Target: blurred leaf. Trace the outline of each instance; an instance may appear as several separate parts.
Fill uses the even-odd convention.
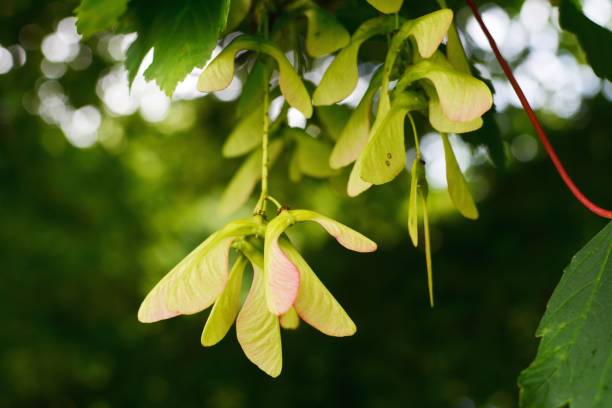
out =
[[[154,47],[154,56],[151,64],[144,73],[145,79],[154,80],[167,95],[171,96],[177,84],[181,81],[196,67],[202,67],[210,56],[226,24],[229,7],[229,0],[200,1],[188,0],[182,2],[160,1],[136,3],[132,15],[137,18],[123,28],[129,31],[138,31],[138,37],[128,51],[126,65],[129,71],[129,76],[132,81],[144,56],[150,49]]]
[[[348,44],[350,36],[347,30],[336,20],[332,14],[319,7],[311,7],[304,12],[308,22],[306,40],[306,49],[309,55],[313,57],[318,58],[334,52]]]
[[[321,106],[316,109],[317,116],[324,129],[326,135],[327,135],[333,140],[338,140],[339,137],[352,113],[351,109],[345,105],[330,105],[328,106]]]
[[[258,107],[252,111],[243,119],[242,119],[232,131],[224,144],[222,152],[225,157],[237,157],[246,154],[260,144],[263,136],[264,116],[264,107],[262,102]]]
[[[221,295],[215,302],[206,322],[201,338],[201,342],[203,346],[213,346],[223,339],[235,320],[240,308],[240,298],[243,274],[247,261],[243,256],[239,256],[236,260],[229,274],[228,281]]]
[[[612,252],[612,223],[611,222],[575,255],[563,275],[549,302],[536,334],[541,340],[535,360],[519,377],[519,384],[521,388],[520,405],[524,408],[555,408],[566,406],[573,408],[603,408],[612,406],[612,387],[610,381],[610,365],[612,361],[612,321],[609,317],[612,306],[612,264],[609,259]]]
[[[429,219],[427,205],[427,201],[426,194],[423,189],[420,189],[419,197],[421,202],[421,206],[423,209],[423,220],[424,234],[425,250],[426,260],[427,282],[430,305],[432,308],[434,305],[433,278],[433,274],[431,256],[430,230],[429,223]]]
[[[80,4],[76,9],[77,27],[78,32],[86,38],[92,35],[113,27],[117,23],[117,19],[126,11],[128,0],[82,0]]]
[[[397,13],[400,9],[404,0],[367,0],[369,4],[370,4],[379,11],[386,14]]]
[[[313,137],[301,129],[292,128],[287,130],[296,141],[297,145],[295,154],[299,165],[300,173],[304,174],[311,177],[322,178],[327,178],[338,174],[338,170],[332,169],[329,164],[329,158],[331,154],[332,146],[321,140]]]
[[[461,214],[467,218],[474,219],[478,219],[478,212],[468,185],[462,173],[447,136],[445,133],[440,133],[443,142],[446,166],[446,176],[449,194],[454,205]]]
[[[236,28],[247,16],[251,7],[252,0],[231,0],[230,5],[226,30],[224,31],[229,32]]]
[[[394,29],[396,20],[394,16],[385,16],[368,20],[361,24],[354,34],[352,35],[350,43],[338,53],[326,71],[321,81],[313,94],[313,105],[330,105],[338,102],[349,96],[355,88],[359,78],[357,59],[360,46],[371,37],[389,32]]]
[[[218,205],[218,211],[220,215],[228,215],[236,211],[248,200],[261,176],[261,168],[262,152],[260,148],[247,158],[237,171],[227,186]],[[269,167],[271,168],[282,150],[284,142],[280,139],[276,139],[269,144],[268,151]]]
[[[573,0],[561,0],[559,10],[559,21],[562,28],[575,34],[586,55],[587,59],[593,70],[600,77],[612,80],[612,53],[610,49],[612,42],[612,32],[590,20],[581,12]]]

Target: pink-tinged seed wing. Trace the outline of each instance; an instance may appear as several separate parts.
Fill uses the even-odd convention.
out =
[[[292,210],[291,212],[294,218],[298,221],[312,221],[316,222],[320,225],[343,246],[348,249],[358,252],[374,252],[377,248],[377,244],[360,233],[339,222],[309,210]]]
[[[353,335],[356,331],[356,326],[342,307],[319,279],[306,262],[288,240],[282,240],[280,245],[292,262],[298,266],[301,278],[301,283],[294,307],[300,317],[306,322],[326,335],[340,337]]]
[[[267,309],[263,274],[261,269],[254,265],[253,281],[248,295],[236,321],[237,338],[247,358],[262,370],[272,377],[277,377],[282,369],[282,351],[279,322],[278,318]]]

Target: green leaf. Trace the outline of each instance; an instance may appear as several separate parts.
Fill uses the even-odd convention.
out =
[[[231,2],[227,22],[227,26],[225,31],[229,32],[236,28],[247,16],[252,4],[252,0],[231,0]]]
[[[447,136],[445,133],[441,133],[445,153],[446,171],[446,175],[449,194],[454,205],[461,214],[467,218],[474,219],[478,219],[478,211],[468,185],[462,173]]]
[[[382,72],[379,70],[373,77],[366,92],[350,117],[339,136],[330,156],[330,166],[333,168],[340,168],[346,166],[357,159],[359,155],[367,144],[370,128],[372,104],[374,96],[380,87]]]
[[[373,184],[362,180],[360,175],[362,170],[362,165],[363,161],[358,159],[352,168],[349,176],[349,180],[347,186],[347,193],[350,197],[354,197],[362,193],[370,188]]]
[[[338,174],[337,170],[331,168],[329,164],[329,158],[331,154],[332,147],[321,140],[311,136],[302,129],[294,128],[289,128],[284,131],[297,141],[296,153],[296,159],[299,165],[300,173],[311,177],[320,178],[327,178]]]
[[[524,408],[556,408],[566,406],[573,408],[606,408],[612,406],[611,366],[612,358],[612,321],[609,317],[612,306],[612,263],[610,262],[612,250],[612,223],[609,224],[575,255],[563,275],[549,302],[536,334],[541,339],[536,358],[526,370],[521,373],[518,382],[521,389],[520,406]]]
[[[229,278],[226,286],[221,295],[215,302],[205,325],[201,338],[201,342],[203,346],[213,346],[223,339],[236,318],[240,308],[240,301],[241,287],[243,276],[243,272],[247,262],[243,256],[239,256],[236,260],[229,274]]]
[[[610,51],[610,44],[612,44],[612,32],[588,19],[578,8],[574,1],[570,0],[561,0],[559,10],[559,21],[562,28],[575,34],[586,55],[587,59],[593,70],[598,76],[612,81],[612,54]]]
[[[425,88],[429,98],[428,107],[429,117],[429,121],[433,128],[439,132],[448,133],[464,133],[473,131],[481,128],[483,121],[481,116],[466,122],[456,121],[449,119],[443,112],[440,102],[436,93],[429,87]]]
[[[300,281],[299,290],[295,302],[294,308],[290,309],[296,311],[303,320],[326,335],[340,337],[353,335],[356,331],[356,326],[342,307],[319,279],[299,253],[286,238],[280,241],[280,246],[283,251],[299,271]]]
[[[379,11],[383,13],[388,14],[397,13],[400,9],[404,0],[367,0],[370,5],[371,5]]]
[[[260,259],[254,264],[252,255],[250,259],[253,266],[253,282],[243,306],[237,317],[236,326],[237,338],[247,358],[267,374],[276,378],[282,370],[282,350],[279,321],[278,317],[272,314],[266,306],[266,296],[264,284],[264,277]]]
[[[159,86],[167,95],[171,96],[177,84],[185,78],[194,68],[203,66],[209,57],[216,44],[217,40],[225,27],[229,8],[229,0],[207,1],[190,0],[181,2],[171,1],[157,1],[152,4],[149,3],[145,6],[151,9],[148,13],[152,15],[152,21],[146,21],[137,29],[139,36],[131,47],[135,47],[136,52],[130,53],[131,57],[143,57],[150,48],[154,48],[153,61],[144,73],[145,79],[150,80],[155,80]],[[130,67],[141,64],[130,60]]]
[[[409,197],[408,212],[408,229],[409,235],[414,246],[418,247],[418,204],[418,194],[417,190],[418,184],[418,178],[417,174],[418,170],[418,166],[423,166],[419,158],[415,158],[412,166],[411,175],[410,193]]]
[[[291,307],[288,312],[279,317],[280,325],[285,329],[294,330],[298,328],[300,323],[300,318],[296,311],[294,307]]]
[[[467,74],[471,74],[471,69],[461,42],[459,34],[455,24],[451,23],[447,34],[446,57],[452,66],[459,71]]]
[[[204,310],[214,302],[224,289],[228,278],[228,253],[232,242],[236,237],[251,235],[260,231],[260,221],[254,217],[245,219],[233,221],[221,230],[214,233],[188,255],[176,266],[151,290],[142,303],[138,312],[138,320],[144,323],[149,323],[173,317],[182,314],[192,314]]]
[[[281,92],[289,104],[300,111],[308,119],[312,114],[312,107],[309,94],[302,81],[293,68],[282,51],[273,42],[246,35],[237,37],[207,66],[198,79],[198,89],[203,92],[212,92],[224,89],[231,83],[234,75],[235,57],[238,51],[245,49],[265,53],[276,60],[279,71],[279,84]]]
[[[260,59],[257,59],[243,86],[236,110],[236,114],[239,118],[248,113],[261,106],[262,102],[264,99],[264,93],[268,86],[271,73],[270,66]]]
[[[349,44],[339,52],[326,71],[320,83],[313,94],[313,105],[330,105],[338,102],[349,96],[355,88],[359,78],[357,61],[359,49],[362,43],[374,36],[384,34],[390,32],[394,29],[396,20],[394,16],[383,16],[365,21],[356,31],[352,36]]]
[[[306,40],[306,49],[309,55],[315,58],[321,57],[336,51],[341,48],[347,45],[350,39],[348,31],[335,19],[333,15],[321,8],[316,6],[307,9],[304,13],[308,22]]]
[[[458,122],[469,122],[479,117],[492,107],[492,95],[485,83],[471,76],[434,61],[424,60],[407,69],[396,87],[401,90],[407,85],[421,79],[428,85],[433,85],[438,97],[443,115],[450,120]]]
[[[326,106],[321,106],[317,107],[316,112],[318,119],[324,130],[326,135],[327,135],[333,140],[338,140],[349,119],[352,115],[352,111],[347,105],[330,105]]]
[[[294,150],[294,152],[290,160],[288,169],[289,175],[290,180],[295,183],[296,183],[302,180],[302,175],[300,167],[299,158],[296,150]]]
[[[257,183],[261,178],[261,169],[262,151],[259,149],[249,156],[237,171],[225,190],[219,204],[219,214],[225,216],[234,212],[240,208],[250,197]],[[283,141],[280,139],[276,139],[269,144],[268,151],[269,167],[271,168],[278,157],[283,148]]]
[[[390,181],[398,175],[405,167],[406,151],[404,144],[404,126],[405,116],[408,111],[422,109],[425,105],[425,101],[419,94],[412,92],[404,92],[396,96],[391,108],[370,140],[359,159],[362,163],[360,176],[364,181],[375,184],[382,184]]]
[[[245,154],[252,150],[260,144],[263,136],[264,116],[264,107],[261,102],[258,107],[247,115],[243,120],[241,120],[230,134],[223,146],[222,153],[224,157],[237,157]]]
[[[75,11],[77,19],[77,31],[86,38],[92,35],[113,27],[117,23],[117,19],[126,12],[128,0],[82,0],[80,4]]]

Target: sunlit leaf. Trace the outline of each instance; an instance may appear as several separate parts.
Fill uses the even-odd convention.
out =
[[[271,41],[246,35],[242,35],[237,37],[207,66],[198,79],[198,89],[203,92],[211,92],[225,89],[231,82],[234,74],[235,58],[238,51],[244,49],[261,52],[267,54],[276,60],[279,71],[279,85],[282,93],[289,104],[300,111],[308,119],[312,114],[312,107],[309,95],[302,81],[293,68],[282,51]]]
[[[194,68],[203,66],[210,56],[213,49],[226,24],[229,7],[229,0],[218,1],[190,1],[186,2],[166,1],[155,3],[155,17],[154,26],[149,28],[154,31],[151,35],[152,42],[149,46],[154,48],[153,61],[145,71],[143,76],[148,80],[155,80],[159,86],[169,97],[177,86]],[[145,34],[139,31],[139,36],[135,42],[139,42]]]
[[[383,13],[389,14],[398,12],[402,6],[403,0],[367,0],[369,4],[370,4],[379,11]]]
[[[362,160],[357,159],[350,172],[349,179],[347,186],[347,193],[350,197],[354,197],[364,192],[370,188],[372,184],[361,179],[360,175],[362,167]]]
[[[228,276],[228,267],[227,260],[230,244],[237,237],[256,233],[260,228],[258,220],[254,218],[233,221],[221,230],[214,233],[195,249],[167,274],[149,293],[141,304],[138,314],[139,321],[148,323],[169,318],[181,314],[193,314],[205,309],[213,303],[224,289]]]
[[[241,207],[250,197],[258,181],[261,180],[261,169],[262,151],[259,149],[249,156],[237,171],[227,186],[219,203],[219,211],[220,215],[229,215]],[[271,168],[278,157],[283,148],[283,141],[280,139],[276,139],[269,144],[268,151],[269,167]]]
[[[294,330],[298,328],[300,323],[300,318],[296,311],[294,307],[291,307],[288,312],[279,317],[280,325],[285,329]]]
[[[251,112],[242,120],[241,120],[230,134],[223,146],[222,154],[226,157],[235,157],[243,155],[252,150],[260,144],[263,136],[264,116],[264,105],[260,102],[259,106]]]
[[[264,284],[264,276],[260,262],[253,263],[253,282],[243,306],[238,315],[236,322],[237,338],[247,358],[263,371],[272,377],[277,377],[282,369],[282,350],[279,321],[278,317],[271,313],[266,306],[266,294]]]
[[[336,51],[341,48],[347,45],[350,39],[350,36],[346,29],[336,20],[332,14],[319,7],[312,7],[307,9],[304,13],[308,21],[306,41],[306,49],[309,55],[316,58],[321,57]]]
[[[546,311],[537,329],[536,336],[541,338],[535,360],[521,374],[518,381],[520,388],[520,406],[526,408],[606,408],[612,406],[612,389],[610,379],[612,356],[612,321],[609,317],[612,307],[612,223],[608,223],[596,236],[573,257],[546,307]]]
[[[247,262],[243,256],[239,256],[236,260],[229,274],[227,284],[221,295],[215,302],[205,325],[201,338],[201,342],[203,346],[211,346],[216,344],[223,339],[235,320],[240,308],[240,301],[241,287],[243,276],[243,272]]]
[[[252,50],[258,50],[259,46],[258,40],[250,36],[243,35],[235,38],[231,43],[227,45],[203,71],[198,79],[197,88],[202,92],[213,92],[223,90],[229,86],[234,76],[234,71],[236,54],[241,50],[245,49]]]
[[[363,180],[375,184],[383,184],[395,178],[405,167],[406,154],[404,143],[404,124],[406,113],[411,110],[422,109],[425,105],[425,101],[418,93],[404,92],[396,96],[391,108],[368,143],[361,156],[362,166],[360,176]]]
[[[432,84],[437,94],[442,112],[447,119],[459,122],[468,122],[480,117],[484,113],[492,107],[492,96],[488,87],[481,81],[471,76],[438,63],[427,60],[424,60],[407,68],[397,87],[402,87],[406,84],[419,80],[425,80],[427,84]]]
[[[391,73],[397,57],[405,42],[408,38],[412,38],[416,44],[419,55],[424,58],[428,58],[435,52],[447,33],[449,26],[452,22],[453,14],[451,10],[447,9],[439,10],[416,19],[404,22],[400,28],[393,36],[387,53],[385,58],[383,79],[382,80],[381,96],[388,99],[387,90]]]
[[[277,62],[279,70],[279,85],[282,93],[286,100],[290,105],[298,110],[307,118],[312,117],[312,106],[310,96],[304,84],[292,66],[283,52],[273,43],[269,41],[261,41],[261,51],[273,57]]]
[[[368,89],[351,115],[339,136],[330,156],[330,166],[333,168],[341,168],[355,161],[367,143],[370,129],[370,120],[373,99],[380,85],[382,73],[380,69],[371,79]]]
[[[482,117],[478,117],[469,121],[463,122],[452,120],[446,117],[442,110],[438,97],[434,91],[428,92],[429,100],[428,107],[429,121],[433,128],[439,132],[448,133],[464,133],[473,131],[479,129],[483,123]]]
[[[462,173],[447,136],[444,132],[441,135],[444,147],[446,167],[446,175],[449,194],[454,205],[461,214],[467,218],[474,219],[478,219],[478,211],[468,185]]]
[[[126,11],[128,0],[82,0],[80,4],[75,11],[77,19],[76,23],[78,32],[86,38],[92,35],[113,27],[117,23],[117,19]]]
[[[326,71],[321,81],[313,94],[313,105],[330,105],[338,102],[349,96],[355,88],[359,78],[357,61],[359,49],[362,43],[374,36],[389,32],[394,29],[396,20],[394,16],[384,16],[365,21],[356,31],[352,36],[349,44],[338,53]]]
[[[353,335],[356,331],[356,326],[341,306],[333,296],[321,282],[306,262],[288,240],[280,240],[281,248],[298,268],[300,276],[300,282],[299,291],[295,303],[295,309],[301,318],[310,325],[327,335],[340,337]]]

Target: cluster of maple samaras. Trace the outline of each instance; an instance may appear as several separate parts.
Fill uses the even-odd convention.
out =
[[[280,326],[288,329],[297,328],[300,318],[326,335],[340,337],[355,334],[356,326],[341,306],[321,282],[283,232],[297,222],[312,221],[318,223],[343,246],[356,252],[371,252],[376,250],[376,244],[365,236],[334,220],[309,210],[283,210],[267,224],[260,215],[231,222],[205,240],[162,279],[145,298],[137,315],[141,322],[150,323],[180,315],[187,315],[200,312],[212,305],[201,339],[203,346],[211,346],[221,341],[235,321],[238,340],[247,358],[270,376],[277,377],[282,370],[282,355]],[[241,303],[243,273],[249,261],[253,270],[253,279],[246,299]],[[230,253],[233,248],[236,256],[230,269]]]

